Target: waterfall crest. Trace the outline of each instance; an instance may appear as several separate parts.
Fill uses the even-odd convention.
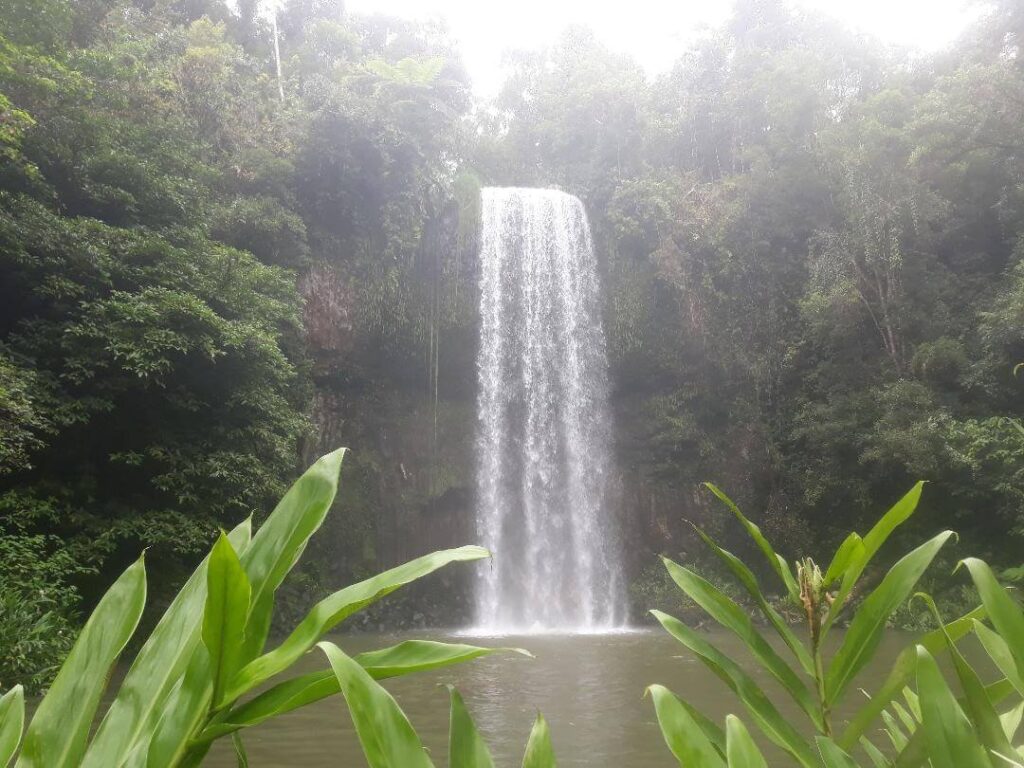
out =
[[[537,631],[604,631],[623,624],[618,539],[609,503],[612,470],[606,346],[601,322],[596,264],[585,209],[578,198],[552,189],[485,188],[482,193],[480,303],[481,325],[478,357],[477,450],[477,524],[481,542],[495,554],[477,592],[477,629],[502,634]]]

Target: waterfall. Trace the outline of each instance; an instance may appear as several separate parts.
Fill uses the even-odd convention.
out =
[[[553,189],[485,188],[482,193],[480,261],[480,344],[478,354],[477,523],[480,539],[495,555],[477,590],[477,621],[479,630],[497,633],[541,631],[603,631],[623,624],[618,538],[609,503],[612,470],[606,348],[600,317],[599,288],[591,236],[581,200]]]

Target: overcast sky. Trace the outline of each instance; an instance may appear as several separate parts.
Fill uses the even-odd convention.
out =
[[[443,17],[459,44],[478,93],[490,96],[501,82],[501,53],[510,48],[533,48],[553,41],[568,24],[582,23],[592,28],[600,40],[613,49],[631,54],[652,74],[666,69],[690,39],[727,18],[732,3],[722,0],[521,0],[347,0],[346,7],[353,12],[380,12],[416,19]],[[798,6],[821,9],[888,42],[930,52],[948,44],[979,10],[970,0],[794,0]]]

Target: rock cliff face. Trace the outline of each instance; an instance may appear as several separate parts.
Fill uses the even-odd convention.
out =
[[[338,499],[307,557],[307,590],[313,594],[367,576],[433,550],[473,543],[475,536],[473,492],[473,444],[475,428],[475,319],[474,276],[466,269],[454,275],[451,254],[457,249],[452,218],[447,215],[424,229],[422,251],[402,275],[404,284],[385,298],[400,309],[385,329],[367,320],[366,286],[342,265],[314,264],[301,281],[307,349],[315,388],[311,416],[315,431],[303,450],[305,463],[336,446],[348,447]],[[474,565],[446,571],[386,602],[382,609],[367,615],[368,627],[456,623],[468,617],[470,579]]]

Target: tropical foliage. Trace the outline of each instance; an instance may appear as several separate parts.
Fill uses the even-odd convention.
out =
[[[147,575],[143,557],[130,566],[104,595],[86,623],[22,735],[25,707],[22,686],[13,686],[0,700],[0,766],[6,766],[15,755],[20,768],[109,768],[134,765],[177,767],[199,765],[215,740],[230,735],[242,765],[246,761],[242,733],[261,722],[341,692],[370,766],[376,768],[432,765],[410,723],[379,680],[460,663],[508,649],[408,640],[395,646],[350,657],[334,643],[320,639],[348,617],[404,585],[450,563],[480,559],[489,554],[477,546],[432,553],[336,592],[319,602],[274,650],[265,650],[276,591],[323,522],[335,496],[344,448],[322,457],[291,488],[256,533],[248,519],[221,537],[173,601],[136,655],[96,728],[93,724],[115,664],[137,628],[146,601]],[[491,765],[490,757],[457,691],[451,689],[451,765],[480,768]],[[546,724],[538,717],[523,764],[535,768],[555,766]],[[316,646],[325,657],[323,671],[285,677],[293,663]]]
[[[1024,711],[1024,688],[1021,681],[1024,611],[983,561],[969,557],[961,563],[969,572],[980,597],[979,607],[946,625],[930,595],[916,595],[928,605],[939,627],[901,651],[882,685],[839,727],[834,713],[858,675],[872,660],[892,612],[910,597],[922,575],[952,532],[943,532],[900,558],[874,586],[863,587],[865,571],[888,537],[914,513],[922,490],[920,482],[882,517],[863,537],[852,532],[838,549],[824,571],[809,557],[792,564],[778,555],[761,532],[719,489],[708,486],[731,510],[769,562],[784,591],[783,600],[803,608],[809,644],[800,640],[762,591],[755,576],[742,561],[720,547],[703,532],[697,531],[745,588],[790,657],[787,662],[736,603],[694,572],[667,559],[664,563],[676,584],[720,625],[740,638],[756,663],[781,686],[809,721],[806,729],[797,728],[781,712],[765,690],[736,661],[718,651],[708,638],[671,616],[655,610],[657,621],[731,688],[762,735],[803,768],[852,768],[860,764],[851,755],[862,755],[875,768],[899,766],[975,766],[982,768],[1020,764],[1024,748],[1013,745]],[[724,731],[661,685],[649,688],[666,742],[682,768],[708,768],[768,765],[740,719],[730,714]],[[969,632],[976,635],[1002,677],[987,685],[956,644]],[[834,654],[824,653],[826,636],[848,612],[848,625]],[[961,694],[958,699],[935,659],[948,652]],[[888,744],[876,744],[878,732],[885,732]]]

